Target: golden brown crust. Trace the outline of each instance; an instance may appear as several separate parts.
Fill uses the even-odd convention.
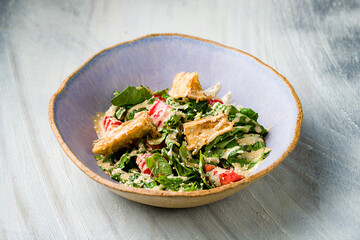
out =
[[[188,73],[183,72],[176,74],[175,78],[174,78],[171,90],[169,91],[169,95],[172,97],[177,98],[181,98],[186,97],[191,99],[200,100],[200,101],[205,100],[209,97],[205,95],[205,94],[200,84],[197,72]]]
[[[218,136],[230,131],[234,130],[234,122],[229,122],[225,114],[221,114],[216,116],[211,116],[189,122],[183,125],[184,129],[184,134],[186,135],[186,139],[189,145],[187,147],[188,151],[193,151],[192,154],[196,154],[200,150],[202,146],[209,144],[212,141]]]
[[[92,151],[96,154],[100,154],[105,155],[110,154],[117,151],[122,148],[128,147],[132,142],[143,137],[148,134],[155,135],[157,134],[156,129],[152,122],[148,112],[146,111],[142,111],[133,119],[124,123],[118,127],[111,131],[105,136],[97,141],[94,145]]]

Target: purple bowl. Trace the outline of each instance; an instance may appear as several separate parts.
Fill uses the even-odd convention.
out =
[[[91,178],[115,192],[129,199],[146,204],[163,207],[191,207],[207,204],[229,196],[242,189],[271,171],[293,150],[299,137],[302,120],[302,111],[300,102],[294,90],[288,81],[273,69],[254,57],[237,49],[231,48],[215,42],[181,34],[152,34],[128,42],[124,42],[104,50],[94,56],[68,77],[51,99],[49,105],[49,121],[55,136],[66,153],[75,164]],[[257,169],[253,172],[251,176],[241,181],[210,190],[204,190],[193,192],[177,192],[143,189],[127,187],[113,180],[100,169],[95,160],[92,151],[92,141],[98,138],[93,128],[92,117],[98,112],[105,111],[110,105],[110,100],[115,90],[122,90],[129,85],[136,86],[141,84],[149,87],[153,90],[170,88],[175,74],[182,71],[189,72],[198,71],[201,85],[205,89],[219,82],[223,85],[217,96],[222,96],[231,90],[232,96],[231,103],[251,108],[259,113],[259,122],[266,128],[272,127],[266,138],[267,146],[272,149],[270,154]]]

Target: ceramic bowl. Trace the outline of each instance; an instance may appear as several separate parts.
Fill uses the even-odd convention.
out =
[[[49,104],[49,118],[51,127],[58,141],[70,159],[88,176],[117,194],[134,201],[154,206],[174,208],[192,207],[208,204],[227,197],[248,186],[271,171],[294,149],[299,137],[302,120],[302,111],[300,102],[293,88],[287,80],[273,69],[254,57],[244,52],[212,41],[190,36],[178,34],[152,34],[113,46],[98,53],[81,66],[64,81],[59,89],[52,97]],[[175,192],[133,188],[122,185],[113,180],[98,167],[92,152],[92,143],[97,137],[91,119],[98,112],[105,111],[109,106],[114,90],[122,90],[129,85],[136,86],[141,84],[149,87],[153,90],[170,88],[175,74],[182,71],[189,72],[198,71],[201,86],[205,89],[219,82],[223,85],[218,97],[232,91],[232,104],[251,108],[259,113],[259,122],[266,128],[272,127],[266,138],[267,144],[272,150],[270,154],[251,176],[239,182],[232,183],[215,189],[192,192]]]

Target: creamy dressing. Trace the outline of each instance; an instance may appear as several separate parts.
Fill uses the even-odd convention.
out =
[[[262,130],[260,126],[257,122],[253,120],[248,117],[246,117],[245,120],[245,122],[253,122],[251,123],[255,124],[255,129],[254,127],[255,132],[260,133],[262,132]],[[236,113],[236,116],[233,121],[237,122],[240,121],[240,118],[245,115],[241,113]],[[228,116],[228,113],[227,114]]]
[[[208,157],[204,155],[204,161],[207,163],[218,164],[220,163],[220,159],[216,157]]]
[[[240,129],[246,133],[248,133],[250,130],[252,126],[250,125],[246,125],[244,126],[240,126],[234,127]]]
[[[258,133],[262,133],[260,132],[262,131],[260,126],[258,125],[257,125],[254,130]]]
[[[110,162],[103,162],[103,160],[98,160],[97,163],[99,167],[101,167],[107,171],[111,171],[109,170],[113,167]]]
[[[208,172],[209,176],[209,179],[214,185],[218,187],[221,186],[220,177],[221,174],[226,172],[229,171],[229,170],[218,167],[215,167],[212,171]]]
[[[109,106],[111,107],[105,112],[105,116],[114,117],[116,113],[116,111],[120,108],[117,106],[111,105],[113,106]]]
[[[188,167],[197,168],[200,166],[196,163],[192,163],[194,162],[187,161],[186,163],[185,161],[185,166]],[[184,166],[184,164],[182,163],[180,164]]]
[[[240,175],[242,175],[246,177],[247,177],[260,165],[262,161],[260,161],[250,169],[248,170],[249,165],[244,165],[242,168],[240,163],[234,163],[234,172]]]
[[[227,159],[231,152],[238,150],[240,148],[239,146],[235,146],[235,147],[227,149],[223,152],[222,157],[222,158]],[[238,151],[241,153],[244,151]]]
[[[243,138],[237,139],[237,143],[241,146],[249,145],[253,145],[258,142],[264,142],[264,141],[261,137],[260,135],[256,134],[245,134],[244,133]]]
[[[141,103],[134,106],[127,111],[127,115],[126,117],[128,118],[130,113],[134,111],[138,110],[142,108],[146,108],[148,110],[151,105],[152,107],[152,104],[149,104],[149,100],[145,100],[145,101]]]
[[[98,138],[102,138],[103,137],[105,133],[105,129],[103,123],[103,119],[105,115],[104,113],[99,112],[95,115],[97,116],[93,116],[92,119],[94,126],[94,130],[96,131]]]
[[[194,120],[199,119],[202,117],[202,113],[200,112],[199,112],[194,116]]]
[[[167,178],[172,179],[180,178],[181,179],[184,181],[185,181],[189,178],[188,177],[182,176],[175,176],[171,175],[173,176],[167,176]]]
[[[212,96],[212,97],[216,96],[216,95],[219,91],[221,88],[221,84],[219,83],[215,83],[217,84],[209,88],[204,91],[207,96]]]
[[[232,93],[230,91],[225,95],[221,98],[221,99],[225,105],[228,105],[230,102],[230,98],[231,100]]]
[[[177,141],[177,132],[171,132],[171,134],[170,132],[165,140],[166,143],[171,142],[172,142],[176,145],[180,147],[180,145]]]
[[[208,173],[209,175],[209,179],[214,185],[218,187],[219,186],[221,185],[220,178],[218,173],[214,173],[214,170],[213,170]]]
[[[259,161],[262,156],[263,156],[265,149],[266,148],[262,148],[256,151],[246,152],[245,152],[241,155],[240,155],[237,157],[244,158],[245,158],[251,162],[255,162]]]
[[[148,183],[151,182],[151,176],[147,174],[141,174],[138,178],[133,181],[134,183],[139,184],[142,182],[144,183]]]

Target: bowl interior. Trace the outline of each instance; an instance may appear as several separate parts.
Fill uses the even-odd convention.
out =
[[[218,96],[222,96],[228,92],[232,92],[232,104],[251,108],[259,113],[259,123],[266,128],[272,127],[266,138],[268,147],[272,148],[272,152],[253,174],[265,169],[275,162],[286,150],[293,140],[298,116],[298,110],[296,102],[288,85],[283,81],[281,76],[254,58],[244,53],[220,46],[213,43],[193,38],[175,35],[160,35],[143,38],[138,40],[113,47],[97,55],[71,76],[63,91],[58,94],[54,102],[54,121],[63,140],[80,161],[96,174],[112,181],[97,165],[92,152],[92,142],[97,138],[93,126],[91,118],[98,112],[104,112],[110,105],[110,100],[115,89],[120,91],[129,86],[145,85],[154,90],[158,90],[171,87],[172,81],[176,73],[184,71],[189,72],[197,71],[203,88],[205,89],[219,82],[223,85]]]

